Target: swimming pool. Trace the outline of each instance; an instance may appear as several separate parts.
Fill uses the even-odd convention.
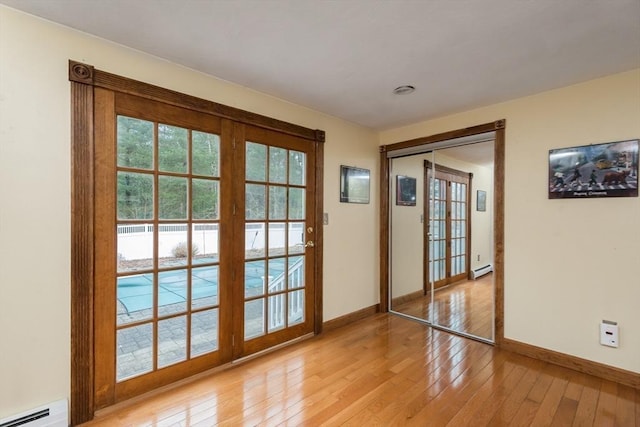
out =
[[[153,273],[122,276],[117,279],[117,297],[127,314],[153,309]],[[177,305],[183,307],[180,311],[186,310],[186,302],[188,297],[187,286],[188,269],[158,272],[158,308]],[[213,304],[217,304],[219,280],[218,266],[191,268],[191,302],[193,307],[206,299],[212,300]],[[263,279],[267,267],[270,278],[278,277],[285,272],[285,259],[271,259],[266,265],[265,260],[245,262],[245,295],[258,295],[262,293]]]

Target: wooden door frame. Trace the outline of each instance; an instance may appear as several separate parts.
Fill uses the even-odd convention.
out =
[[[315,331],[314,318],[306,317],[304,322],[293,325],[288,325],[282,329],[270,332],[265,326],[264,334],[246,340],[244,334],[244,312],[235,309],[232,334],[237,338],[233,350],[232,360],[244,358],[279,346]],[[273,131],[243,124],[235,124],[234,135],[235,150],[234,163],[234,170],[245,171],[246,163],[246,144],[250,142],[270,147],[279,147],[284,149],[305,151],[306,142],[294,136],[277,134]],[[242,260],[233,264],[235,278],[245,277],[245,263],[259,261],[264,258],[245,258],[245,247],[243,238],[238,240],[234,248],[234,260]],[[300,219],[292,220],[288,218],[284,219],[272,220],[268,213],[263,219],[246,220],[244,215],[235,215],[233,221],[233,226],[238,236],[244,235],[246,223],[265,223],[267,227],[269,223],[280,222],[287,223],[304,221]],[[305,256],[305,275],[307,271],[312,275],[316,269],[314,264],[316,260],[314,253],[316,249],[314,240],[314,248],[305,248],[302,253],[287,254],[286,258],[298,256]],[[315,159],[308,157],[305,164],[305,180],[304,189],[313,191],[315,183]],[[234,293],[233,307],[240,307],[245,305],[245,294],[242,289]],[[244,194],[246,182],[244,175],[241,179],[235,179],[233,183],[235,194]],[[311,207],[315,199],[305,197],[305,214],[317,215],[317,211]],[[236,211],[244,213],[246,198],[238,197],[234,205]],[[315,310],[315,299],[307,300],[306,295],[305,314]],[[312,218],[305,224],[313,224],[313,237],[317,236],[316,229],[317,219]],[[266,245],[264,260],[267,265],[272,258]],[[305,292],[315,292],[314,284],[310,285],[305,283]],[[268,177],[261,183],[268,187],[274,184]],[[270,296],[267,290],[257,298],[267,300]],[[308,231],[304,231],[305,243]],[[287,177],[287,188],[291,185]],[[270,207],[266,206],[266,212]]]
[[[502,119],[487,123],[387,145],[379,146],[380,158],[380,232],[379,236],[380,246],[380,279],[379,286],[380,312],[388,312],[390,299],[389,291],[390,253],[390,193],[389,180],[390,160],[387,156],[387,152],[403,149],[409,149],[452,139],[471,136],[494,131],[495,135],[494,152],[494,208],[493,231],[494,243],[493,247],[494,255],[494,328],[495,332],[494,341],[495,346],[501,346],[504,340],[504,210],[505,144],[506,120]]]
[[[116,75],[96,69],[91,65],[69,60],[68,73],[71,89],[71,281],[71,317],[70,348],[71,352],[70,423],[76,425],[91,420],[95,413],[94,390],[95,385],[94,352],[94,296],[95,292],[94,271],[95,254],[94,223],[94,199],[95,189],[94,162],[95,132],[94,89],[100,88],[116,92],[126,93],[213,115],[240,123],[256,126],[300,137],[315,145],[316,160],[315,177],[315,251],[314,334],[321,334],[323,315],[322,271],[323,265],[323,162],[325,135],[323,130],[311,129],[257,114]]]

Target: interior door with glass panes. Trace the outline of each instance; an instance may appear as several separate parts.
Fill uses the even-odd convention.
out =
[[[244,141],[236,146],[236,164],[243,164],[244,180],[238,180],[235,193],[244,195],[236,200],[236,230],[240,231],[234,258],[237,262],[234,276],[242,278],[242,291],[235,294],[233,307],[241,308],[239,322],[234,322],[234,356],[241,357],[313,332],[314,306],[314,220],[315,210],[313,193],[315,185],[315,166],[314,145],[305,140],[284,134],[248,126],[237,126],[236,141]]]

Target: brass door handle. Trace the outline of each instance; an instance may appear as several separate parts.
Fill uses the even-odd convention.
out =
[[[305,247],[314,247],[315,245],[313,241],[308,241],[305,245]]]

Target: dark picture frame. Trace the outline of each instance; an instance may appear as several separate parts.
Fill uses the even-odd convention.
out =
[[[340,167],[340,202],[349,203],[368,204],[370,200],[370,170],[366,169],[342,165]]]
[[[403,206],[416,206],[416,186],[417,182],[416,178],[409,177],[400,175],[396,175],[396,205]]]
[[[486,191],[482,190],[477,190],[477,197],[476,210],[478,211],[482,211],[482,212],[486,211]]]
[[[548,199],[573,198],[638,197],[638,150],[639,140],[635,139],[549,150]]]

